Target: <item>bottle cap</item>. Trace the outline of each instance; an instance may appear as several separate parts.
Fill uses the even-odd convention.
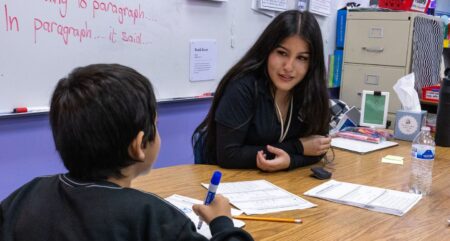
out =
[[[421,129],[423,131],[430,131],[430,127],[428,126],[422,126]]]
[[[215,171],[211,179],[210,183],[214,185],[219,185],[222,174],[220,171]]]

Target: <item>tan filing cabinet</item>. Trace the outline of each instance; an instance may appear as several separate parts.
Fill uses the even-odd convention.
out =
[[[397,81],[401,77],[409,73],[411,68],[411,62],[413,18],[418,13],[406,12],[348,12],[347,19],[344,53],[344,60],[342,74],[342,80],[340,92],[340,98],[350,106],[355,106],[360,108],[362,90],[386,91],[390,92],[389,109],[390,114],[388,119],[393,120],[393,115],[401,106],[400,102],[392,87]]]

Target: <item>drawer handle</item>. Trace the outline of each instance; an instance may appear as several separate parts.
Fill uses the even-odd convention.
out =
[[[368,52],[373,52],[380,53],[384,51],[384,48],[382,47],[362,47],[362,49]]]

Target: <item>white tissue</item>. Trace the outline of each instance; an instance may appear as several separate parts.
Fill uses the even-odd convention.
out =
[[[393,87],[394,91],[396,92],[399,99],[402,105],[403,110],[417,111],[421,111],[421,108],[419,99],[418,94],[414,87],[415,79],[414,73],[411,73],[399,79],[395,85]]]

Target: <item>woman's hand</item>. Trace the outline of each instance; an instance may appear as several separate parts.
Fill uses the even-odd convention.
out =
[[[286,169],[289,167],[290,163],[290,157],[287,152],[281,149],[273,147],[274,146],[267,145],[267,150],[275,155],[275,158],[270,160],[266,159],[266,157],[262,150],[257,153],[256,157],[257,167],[263,171],[272,172]]]
[[[317,156],[322,155],[326,153],[330,147],[331,143],[331,137],[327,137],[318,135],[310,135],[312,136],[304,137],[299,139],[303,146],[303,154],[306,156]]]
[[[194,204],[192,208],[195,213],[199,216],[208,224],[213,220],[218,217],[221,216],[226,216],[230,218],[231,220],[231,208],[229,202],[229,200],[225,197],[219,194],[217,194],[214,199],[208,206],[201,204]]]

